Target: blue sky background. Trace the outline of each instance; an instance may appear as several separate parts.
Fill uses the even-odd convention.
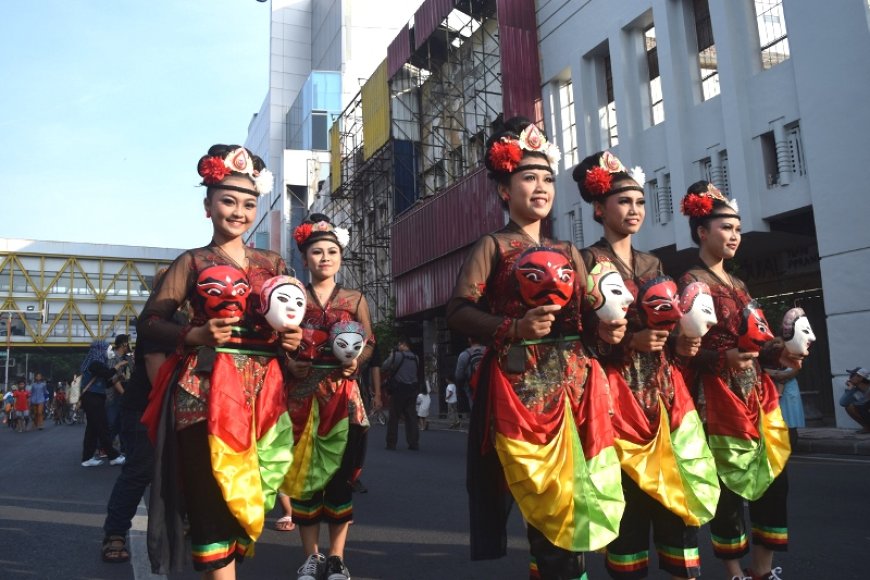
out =
[[[203,189],[197,187],[196,162],[212,143],[243,143],[253,114],[258,111],[268,89],[269,22],[270,4],[247,0],[18,0],[4,4],[0,28],[0,198],[0,237],[183,248],[205,245],[212,231],[202,208]]]

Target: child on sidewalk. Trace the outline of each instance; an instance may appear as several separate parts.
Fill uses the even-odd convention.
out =
[[[448,419],[450,422],[450,429],[458,428],[460,425],[457,409],[457,403],[458,401],[455,381],[453,376],[448,377],[448,384],[445,391],[445,400],[448,406]]]
[[[417,395],[416,404],[416,413],[418,417],[419,428],[421,431],[428,430],[428,419],[431,403],[431,388],[427,379],[424,383],[423,391]]]

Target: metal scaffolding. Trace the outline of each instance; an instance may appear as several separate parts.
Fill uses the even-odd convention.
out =
[[[374,323],[388,319],[394,314],[390,250],[392,221],[396,216],[459,181],[482,164],[485,142],[492,122],[503,108],[498,31],[494,1],[458,0],[450,13],[389,81],[389,137],[385,144],[366,158],[363,148],[363,116],[362,93],[358,93],[337,120],[341,179],[327,199],[322,211],[331,215],[336,223],[351,229],[351,242],[345,253],[344,283],[363,291],[367,298]]]

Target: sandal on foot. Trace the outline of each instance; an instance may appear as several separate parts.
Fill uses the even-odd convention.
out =
[[[282,531],[293,531],[296,527],[292,520],[292,516],[286,515],[277,520],[274,526],[275,530]]]
[[[111,535],[104,538],[102,546],[102,561],[109,563],[124,563],[130,560],[130,555],[126,545],[126,540],[124,536],[116,535]]]

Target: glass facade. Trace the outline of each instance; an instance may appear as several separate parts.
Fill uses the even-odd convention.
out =
[[[341,73],[336,71],[312,71],[287,114],[287,125],[286,148],[298,150],[328,150],[328,129],[332,122],[341,113]]]

